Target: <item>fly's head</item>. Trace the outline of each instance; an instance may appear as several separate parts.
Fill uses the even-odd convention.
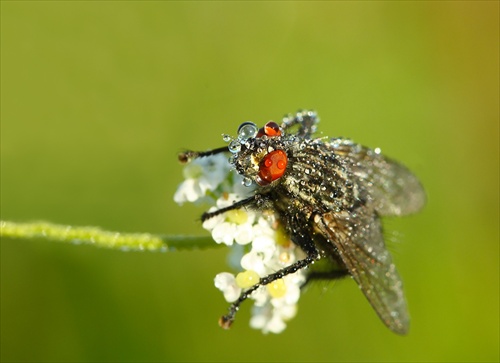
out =
[[[234,139],[225,136],[226,141],[231,140],[228,147],[229,151],[233,154],[229,160],[237,172],[244,177],[243,183],[248,186],[253,182],[262,187],[268,186],[279,179],[285,174],[289,161],[289,155],[287,155],[287,146],[290,140],[277,123],[270,121],[259,129],[253,122],[244,122],[238,129],[238,137]]]

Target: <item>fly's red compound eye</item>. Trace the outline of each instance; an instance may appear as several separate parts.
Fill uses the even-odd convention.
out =
[[[262,186],[269,184],[273,181],[280,178],[284,173],[286,169],[288,161],[286,153],[282,150],[276,150],[269,153],[260,161],[259,166],[259,172],[257,180],[257,183]]]
[[[267,137],[281,136],[281,132],[280,128],[278,124],[272,121],[265,123],[264,127],[260,128],[258,132],[257,137],[260,137],[264,135],[269,136]]]

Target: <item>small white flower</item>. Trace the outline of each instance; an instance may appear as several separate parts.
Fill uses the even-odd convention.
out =
[[[212,231],[212,236],[215,242],[225,244],[229,246],[233,244],[235,234],[237,229],[235,224],[226,222],[222,222],[214,227]]]
[[[250,297],[254,302],[254,306],[264,306],[269,303],[270,299],[270,295],[267,291],[265,286],[260,286]]]
[[[279,308],[278,313],[280,317],[283,321],[288,321],[295,317],[295,316],[297,312],[297,305],[295,304],[287,304]]]
[[[236,242],[237,243],[241,245],[245,245],[251,242],[252,242],[253,236],[253,228],[251,224],[249,223],[245,223],[245,224],[238,226],[237,230],[235,234],[234,238]]]
[[[197,180],[193,179],[187,179],[182,183],[180,184],[174,196],[174,201],[179,204],[183,204],[186,201],[190,202],[194,202],[201,198],[204,194]]]
[[[214,282],[216,287],[223,292],[225,300],[230,303],[236,301],[240,295],[242,290],[236,283],[236,280],[234,275],[230,273],[226,272],[222,272],[215,276]]]
[[[207,220],[203,223],[203,227],[211,232],[215,242],[225,244],[230,246],[235,242],[242,245],[250,243],[254,239],[253,224],[255,217],[255,212],[242,209],[232,210],[222,214],[217,215]],[[240,200],[239,196],[235,194],[225,194],[216,201],[217,207],[213,207],[208,210],[211,212],[231,205],[236,201]]]
[[[256,272],[260,277],[265,277],[267,274],[267,270],[263,253],[258,252],[252,250],[252,251],[244,255],[241,260],[241,265],[243,269],[248,270],[252,270]]]
[[[300,287],[306,281],[305,276],[300,273],[296,276],[301,278],[294,278],[294,274],[289,275],[285,277],[285,281],[287,289],[287,292],[283,298],[283,306],[288,305],[293,305],[297,303],[300,297],[300,292],[301,294]],[[281,303],[278,300],[276,303],[277,304]]]
[[[285,296],[278,298],[273,298],[269,300],[264,304],[255,304],[253,310],[253,316],[251,319],[250,324],[252,328],[259,329],[266,334],[270,332],[277,334],[282,332],[286,327],[286,322],[295,316],[297,310],[296,303],[300,294],[300,287],[288,281],[286,283],[286,292]],[[284,278],[285,282],[289,275]]]
[[[252,251],[258,252],[258,253],[262,254],[263,258],[266,262],[273,258],[277,250],[277,246],[275,240],[269,236],[262,235],[255,238],[252,244]]]
[[[255,329],[260,329],[265,334],[270,332],[276,334],[281,333],[286,327],[286,318],[282,315],[282,311],[274,309],[269,305],[267,305],[260,307],[255,305],[252,311],[253,315],[250,321],[250,326]],[[287,317],[294,317],[296,309],[293,307],[287,311],[283,311]],[[290,314],[290,311],[293,311],[293,314]]]
[[[186,180],[180,184],[174,196],[174,201],[180,204],[187,201],[190,202],[194,202],[199,200],[206,196],[207,191],[215,191],[219,186],[227,177],[230,170],[230,166],[227,160],[227,157],[222,154],[218,154],[211,157],[199,158],[186,165],[183,173]]]

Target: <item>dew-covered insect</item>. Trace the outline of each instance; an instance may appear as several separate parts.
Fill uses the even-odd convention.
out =
[[[304,252],[306,257],[260,279],[256,284],[243,291],[220,321],[222,327],[228,328],[232,323],[241,303],[260,287],[315,264],[308,272],[308,279],[330,279],[352,276],[384,324],[398,334],[408,333],[409,318],[401,280],[384,243],[380,216],[401,216],[416,212],[422,208],[425,202],[425,193],[417,178],[404,166],[382,155],[379,149],[369,149],[344,138],[313,138],[319,119],[314,111],[301,111],[284,117],[281,125],[271,121],[259,129],[255,124],[248,122],[241,124],[236,138],[224,137],[229,146],[203,152],[187,151],[179,154],[179,160],[184,163],[195,159],[226,152],[231,153],[230,164],[243,177],[243,183],[248,186],[255,183],[257,187],[252,195],[229,206],[202,214],[202,220],[206,221],[223,213],[243,208],[273,211],[278,221],[292,241]]]

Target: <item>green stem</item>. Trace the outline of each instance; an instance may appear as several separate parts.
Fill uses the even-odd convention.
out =
[[[78,227],[63,225],[59,225],[45,222],[23,223],[18,223],[6,221],[0,221],[0,237],[22,239],[42,239],[77,244],[88,244],[100,247],[123,250],[124,251],[151,251],[164,252],[178,250],[192,250],[200,248],[214,247],[218,245],[208,236],[204,237],[175,235],[156,235],[145,233],[125,233],[105,231],[97,227]]]

